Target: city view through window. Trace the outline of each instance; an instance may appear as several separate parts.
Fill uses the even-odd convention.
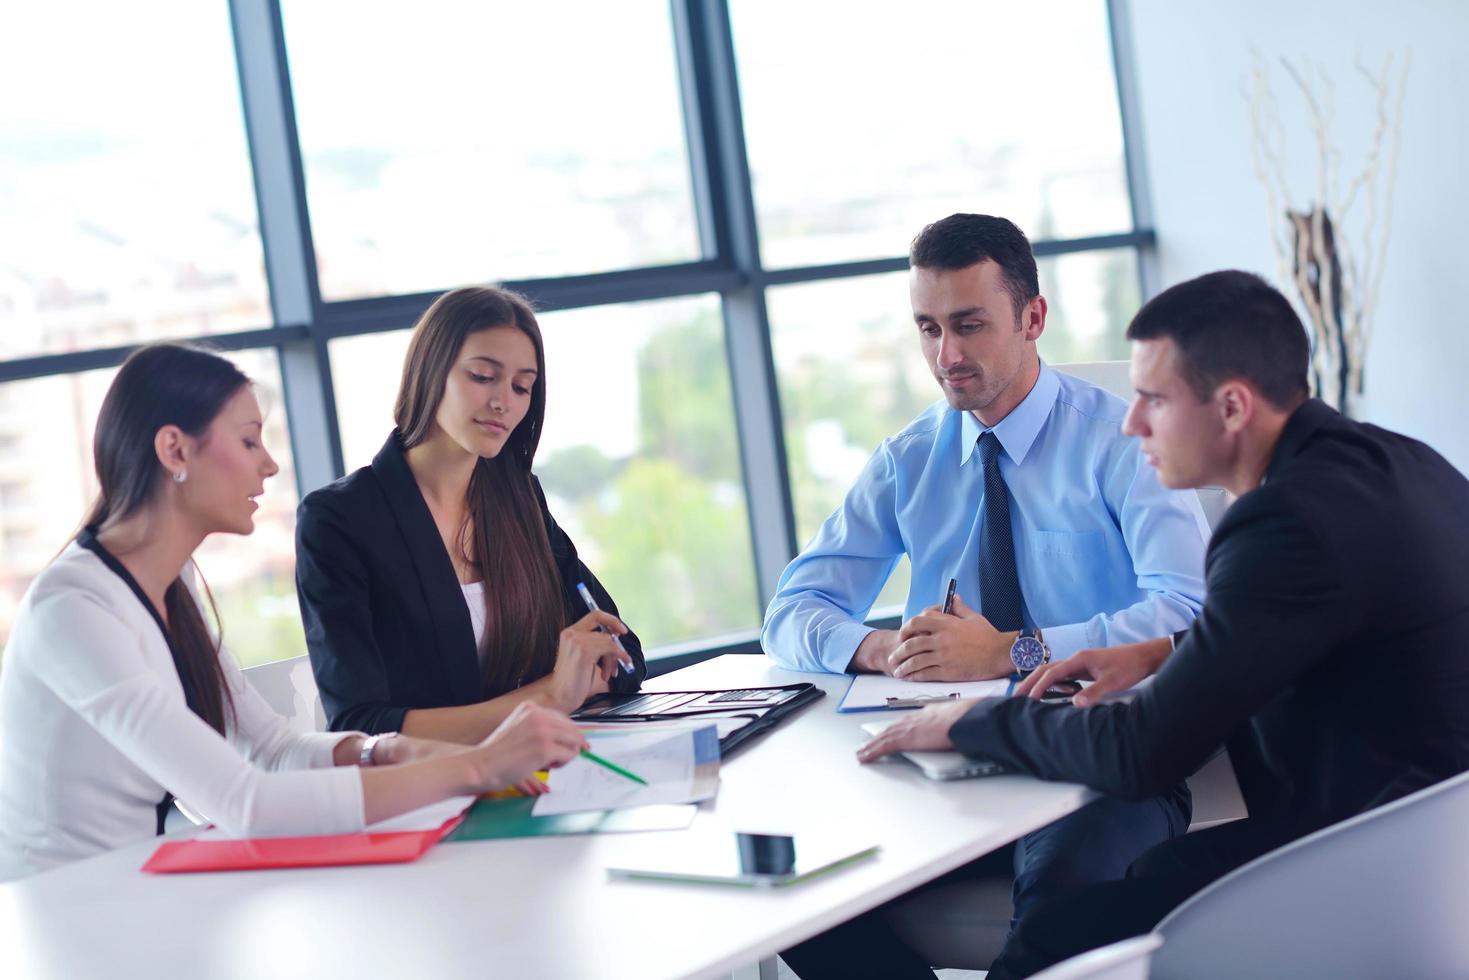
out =
[[[276,342],[255,184],[294,177],[252,168],[228,4],[175,0],[154,5],[167,33],[123,9],[64,0],[0,15],[0,84],[29,95],[0,102],[0,368],[43,356],[44,367],[0,375],[0,648],[29,582],[67,542],[95,494],[90,435],[113,368],[76,358],[162,338],[201,339],[258,330],[228,354],[256,381],[280,474],[269,482],[251,537],[215,536],[197,555],[233,653],[247,666],[305,653],[293,577],[297,463],[331,461],[332,446],[296,420]],[[314,322],[280,324],[321,338],[320,391],[328,383],[344,472],[369,463],[388,433],[411,316],[382,303],[474,282],[531,279],[554,293],[558,278],[733,261],[710,252],[698,193],[705,156],[689,149],[686,64],[669,3],[535,5],[434,3],[391,17],[356,4],[284,0],[281,7],[319,309]],[[753,498],[741,451],[766,435],[740,429],[742,399],[777,397],[796,548],[811,538],[878,444],[940,396],[919,351],[901,270],[799,279],[764,288],[775,389],[768,395],[736,387],[726,289],[671,271],[660,298],[610,302],[594,292],[540,316],[547,347],[548,413],[535,468],[556,518],[654,654],[749,640],[769,591],[752,542]],[[897,25],[878,6],[729,1],[730,26],[762,266],[782,270],[901,256],[923,224],[958,209],[1010,215],[1038,242],[1133,233],[1105,2],[1065,0],[1029,7],[921,2]],[[1138,303],[1138,241],[1042,258],[1039,279],[1052,308],[1040,352],[1051,364],[1126,357],[1122,329]],[[1017,42],[1046,25],[1048,64],[1029,72]],[[903,602],[907,569],[900,568],[877,602],[880,610]],[[66,27],[83,6],[98,30],[80,36]],[[344,309],[371,326],[332,332]],[[85,85],[65,65],[83,58],[92,66]],[[974,36],[986,38],[984,59],[969,57]],[[75,37],[63,58],[50,38]]]

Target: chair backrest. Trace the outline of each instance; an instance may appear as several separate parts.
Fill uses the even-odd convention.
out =
[[[302,732],[324,731],[327,726],[308,656],[296,657],[244,669],[246,678],[276,712],[286,718],[293,729]]]
[[[1469,772],[1291,843],[1231,873],[1181,905],[1156,928],[1168,942],[1153,961],[1154,980],[1256,977],[1441,978],[1469,976],[1469,835],[1463,831],[1469,808]]]
[[[1164,944],[1164,939],[1155,932],[1115,943],[1074,957],[1033,975],[1032,980],[1149,980],[1149,963],[1156,950]]]
[[[1054,365],[1055,370],[1095,385],[1130,403],[1135,395],[1130,381],[1129,368],[1130,362],[1126,360],[1113,361],[1082,362]]]
[[[1056,370],[1095,385],[1127,402],[1131,402],[1135,394],[1130,381],[1128,361],[1099,361],[1074,363],[1054,366]],[[1210,530],[1216,527],[1224,512],[1232,502],[1232,496],[1220,487],[1200,487],[1196,491]]]

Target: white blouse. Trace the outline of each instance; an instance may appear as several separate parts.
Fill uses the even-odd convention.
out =
[[[471,583],[461,583],[461,588],[467,605],[480,667],[484,667],[487,655],[484,645],[486,625],[485,587],[483,581]]]
[[[341,833],[364,827],[363,785],[356,767],[332,767],[332,751],[346,733],[295,733],[256,692],[226,649],[219,653],[235,710],[225,739],[188,708],[169,648],[149,609],[99,557],[74,542],[32,583],[21,603],[0,671],[0,880],[14,878],[154,836],[159,802],[168,791],[229,834],[243,836]],[[185,581],[193,591],[192,574],[186,570]]]

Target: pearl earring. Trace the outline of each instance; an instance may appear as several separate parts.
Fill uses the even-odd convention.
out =
[[[174,482],[181,484],[187,481],[187,472],[184,470],[180,470],[173,475]]]

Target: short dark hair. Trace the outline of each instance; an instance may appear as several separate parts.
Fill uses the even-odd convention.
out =
[[[1235,378],[1246,380],[1277,408],[1292,408],[1308,395],[1309,343],[1306,329],[1288,299],[1259,276],[1235,269],[1210,273],[1176,285],[1160,293],[1141,308],[1125,332],[1130,341],[1171,338],[1179,349],[1181,374],[1201,400],[1207,400],[1222,382]]]
[[[980,214],[956,213],[926,226],[912,242],[909,255],[910,265],[917,268],[959,270],[987,260],[994,261],[1001,269],[1004,286],[1010,296],[1017,316],[1027,303],[1039,295],[1037,267],[1028,239],[1020,228],[1005,218]]]

